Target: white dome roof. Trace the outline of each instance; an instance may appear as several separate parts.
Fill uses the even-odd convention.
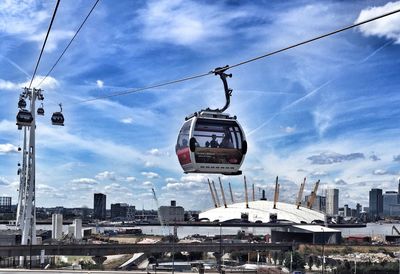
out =
[[[224,206],[208,210],[199,214],[200,219],[206,218],[211,221],[218,220],[221,222],[236,219],[241,219],[241,214],[244,213],[248,214],[248,220],[251,222],[261,221],[264,223],[270,222],[270,214],[276,214],[278,220],[285,220],[296,223],[307,222],[305,223],[310,223],[315,220],[324,221],[325,217],[323,213],[303,207],[297,209],[297,205],[280,202],[277,202],[275,210],[273,207],[273,201],[260,200],[258,201],[253,201],[249,202],[249,208],[246,208],[246,203],[244,202],[232,204],[228,205],[226,209]]]

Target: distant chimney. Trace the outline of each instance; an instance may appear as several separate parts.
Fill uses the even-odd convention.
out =
[[[262,190],[262,196],[261,200],[267,200],[265,196],[265,190]]]
[[[176,201],[175,200],[171,200],[171,205],[172,207],[176,207]]]

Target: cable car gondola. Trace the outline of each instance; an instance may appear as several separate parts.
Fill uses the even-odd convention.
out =
[[[52,124],[53,125],[64,126],[64,117],[62,113],[62,105],[61,103],[59,104],[60,108],[60,112],[54,112],[51,118]]]
[[[20,109],[16,117],[16,124],[18,125],[18,129],[22,129],[22,126],[31,126],[32,122],[33,122],[33,118],[32,113],[25,109]]]
[[[176,153],[180,163],[185,173],[214,173],[228,175],[239,175],[243,172],[239,170],[244,160],[247,149],[247,144],[243,130],[237,120],[235,116],[231,117],[228,113],[222,113],[229,107],[232,90],[228,88],[226,77],[231,77],[231,74],[224,74],[229,67],[227,66],[222,68],[218,68],[214,70],[215,75],[219,75],[224,85],[226,100],[226,105],[221,109],[210,109],[202,110],[193,114],[186,118],[178,137],[176,147]]]
[[[45,111],[44,113],[43,102],[41,105],[37,110],[37,114],[41,116],[44,116]]]
[[[26,107],[26,102],[21,96],[18,102],[18,108],[21,109],[25,109]]]

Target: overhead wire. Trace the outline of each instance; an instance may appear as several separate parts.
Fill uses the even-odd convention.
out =
[[[60,1],[61,0],[57,0],[57,2],[51,19],[50,24],[47,31],[45,39],[42,46],[38,60],[37,60],[35,68],[29,85],[29,88],[31,88],[32,84],[36,74],[39,64],[41,60],[42,55],[44,51],[45,46],[52,27],[57,11]]]
[[[229,69],[233,68],[252,62],[286,51],[315,41],[354,28],[373,21],[392,15],[400,12],[400,9],[398,9],[393,11],[362,21],[318,36],[283,48],[249,59],[230,66],[227,68]],[[145,87],[134,89],[127,90],[93,98],[85,100],[80,101],[79,103],[83,103],[120,96],[137,92],[156,88],[190,80],[207,76],[218,72],[226,68],[220,68],[209,72],[190,76],[157,84],[151,85]]]
[[[96,0],[96,1],[83,21],[77,30],[74,35],[69,42],[59,57],[48,72],[38,85],[38,87],[44,82],[57,65],[68,49],[80,31],[97,5],[100,0]]]

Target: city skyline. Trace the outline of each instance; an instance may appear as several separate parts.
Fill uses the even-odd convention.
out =
[[[221,80],[214,76],[129,95],[81,103],[92,98],[212,70],[216,67],[235,63],[395,9],[400,8],[400,2],[378,1],[343,2],[293,1],[289,3],[238,3],[230,1],[215,3],[176,0],[135,3],[128,1],[109,2],[101,1],[53,73],[43,83],[45,116],[37,120],[37,206],[91,206],[93,194],[99,192],[107,194],[107,205],[118,202],[134,205],[138,208],[155,208],[151,188],[155,188],[161,205],[174,200],[187,209],[204,209],[212,207],[206,179],[219,180],[215,175],[183,174],[174,151],[177,135],[186,115],[207,107],[218,107],[224,103]],[[246,133],[249,147],[242,169],[249,183],[266,190],[267,198],[272,199],[275,177],[279,176],[281,187],[281,200],[294,203],[303,178],[308,177],[304,194],[309,194],[316,180],[321,179],[320,190],[328,187],[340,189],[339,206],[368,205],[368,191],[373,188],[397,190],[400,166],[400,152],[398,145],[400,110],[398,106],[400,96],[397,91],[400,81],[396,75],[400,68],[398,53],[400,41],[400,15],[396,15],[363,26],[229,71],[234,76],[227,81],[234,92],[228,113],[237,116]],[[18,149],[23,139],[15,124],[18,95],[30,79],[53,8],[53,3],[45,1],[1,2],[0,29],[0,94],[4,97],[0,102],[0,194],[17,200],[18,189],[17,163],[22,159]],[[91,6],[87,1],[61,3],[34,85],[41,80],[70,39]],[[221,176],[226,188],[230,181],[236,198],[244,200],[243,178]],[[50,124],[51,113],[58,110],[58,102],[64,103],[65,127],[53,128]]]

